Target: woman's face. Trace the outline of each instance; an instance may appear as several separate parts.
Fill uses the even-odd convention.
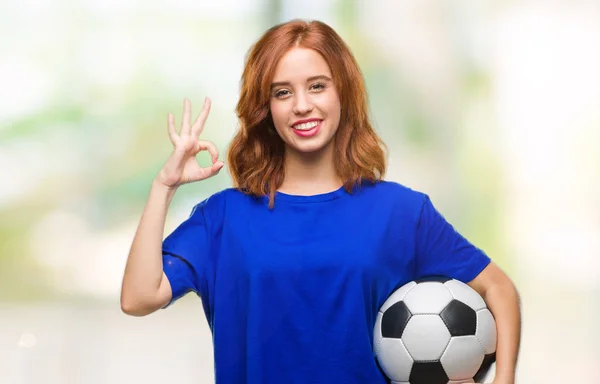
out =
[[[330,69],[323,57],[314,50],[295,47],[286,53],[279,61],[275,71],[270,93],[270,109],[275,129],[286,145],[286,151],[292,151],[300,153],[312,153],[332,148],[334,136],[338,128],[340,120],[341,107],[339,98]]]

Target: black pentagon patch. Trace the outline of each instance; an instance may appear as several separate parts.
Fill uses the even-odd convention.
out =
[[[424,363],[415,362],[412,367],[409,380],[410,384],[446,384],[449,380],[449,379],[440,362],[422,362]]]
[[[493,353],[491,354],[485,355],[484,359],[481,365],[481,366],[473,378],[475,382],[479,383],[484,381],[490,370],[492,364],[496,361],[496,355],[497,354]]]
[[[476,332],[477,320],[476,312],[469,306],[457,300],[453,300],[441,311],[440,316],[448,328],[451,336],[458,336],[475,335]]]
[[[427,276],[429,277],[425,277],[415,280],[414,280],[417,284],[427,282],[437,282],[444,283],[450,280],[452,280],[453,279],[445,276]]]
[[[386,338],[395,338],[400,339],[409,320],[412,315],[409,309],[403,301],[399,301],[391,306],[383,313],[381,329],[382,336]]]

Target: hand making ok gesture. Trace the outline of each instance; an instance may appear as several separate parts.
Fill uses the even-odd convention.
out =
[[[157,177],[157,181],[170,188],[175,188],[184,184],[206,179],[217,174],[224,165],[224,163],[218,159],[218,150],[214,143],[206,140],[198,140],[203,129],[210,110],[210,99],[206,98],[202,110],[192,126],[191,121],[191,105],[187,97],[184,101],[183,119],[180,131],[177,133],[175,126],[173,113],[169,113],[168,118],[168,131],[171,142],[174,148],[166,163],[160,171]],[[208,167],[201,167],[198,163],[196,156],[202,150],[206,150],[210,153],[212,160],[212,166]]]

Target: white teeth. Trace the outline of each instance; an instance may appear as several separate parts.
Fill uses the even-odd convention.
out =
[[[301,130],[308,130],[313,128],[317,126],[320,122],[318,121],[314,121],[312,122],[304,123],[296,125],[293,126],[294,129]]]

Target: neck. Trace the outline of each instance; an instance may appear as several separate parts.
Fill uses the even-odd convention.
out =
[[[339,189],[343,184],[336,172],[334,163],[333,148],[331,147],[321,152],[308,154],[292,151],[286,149],[284,166],[285,168],[285,177],[283,183],[278,190],[284,193],[304,195],[310,195],[330,192]]]

